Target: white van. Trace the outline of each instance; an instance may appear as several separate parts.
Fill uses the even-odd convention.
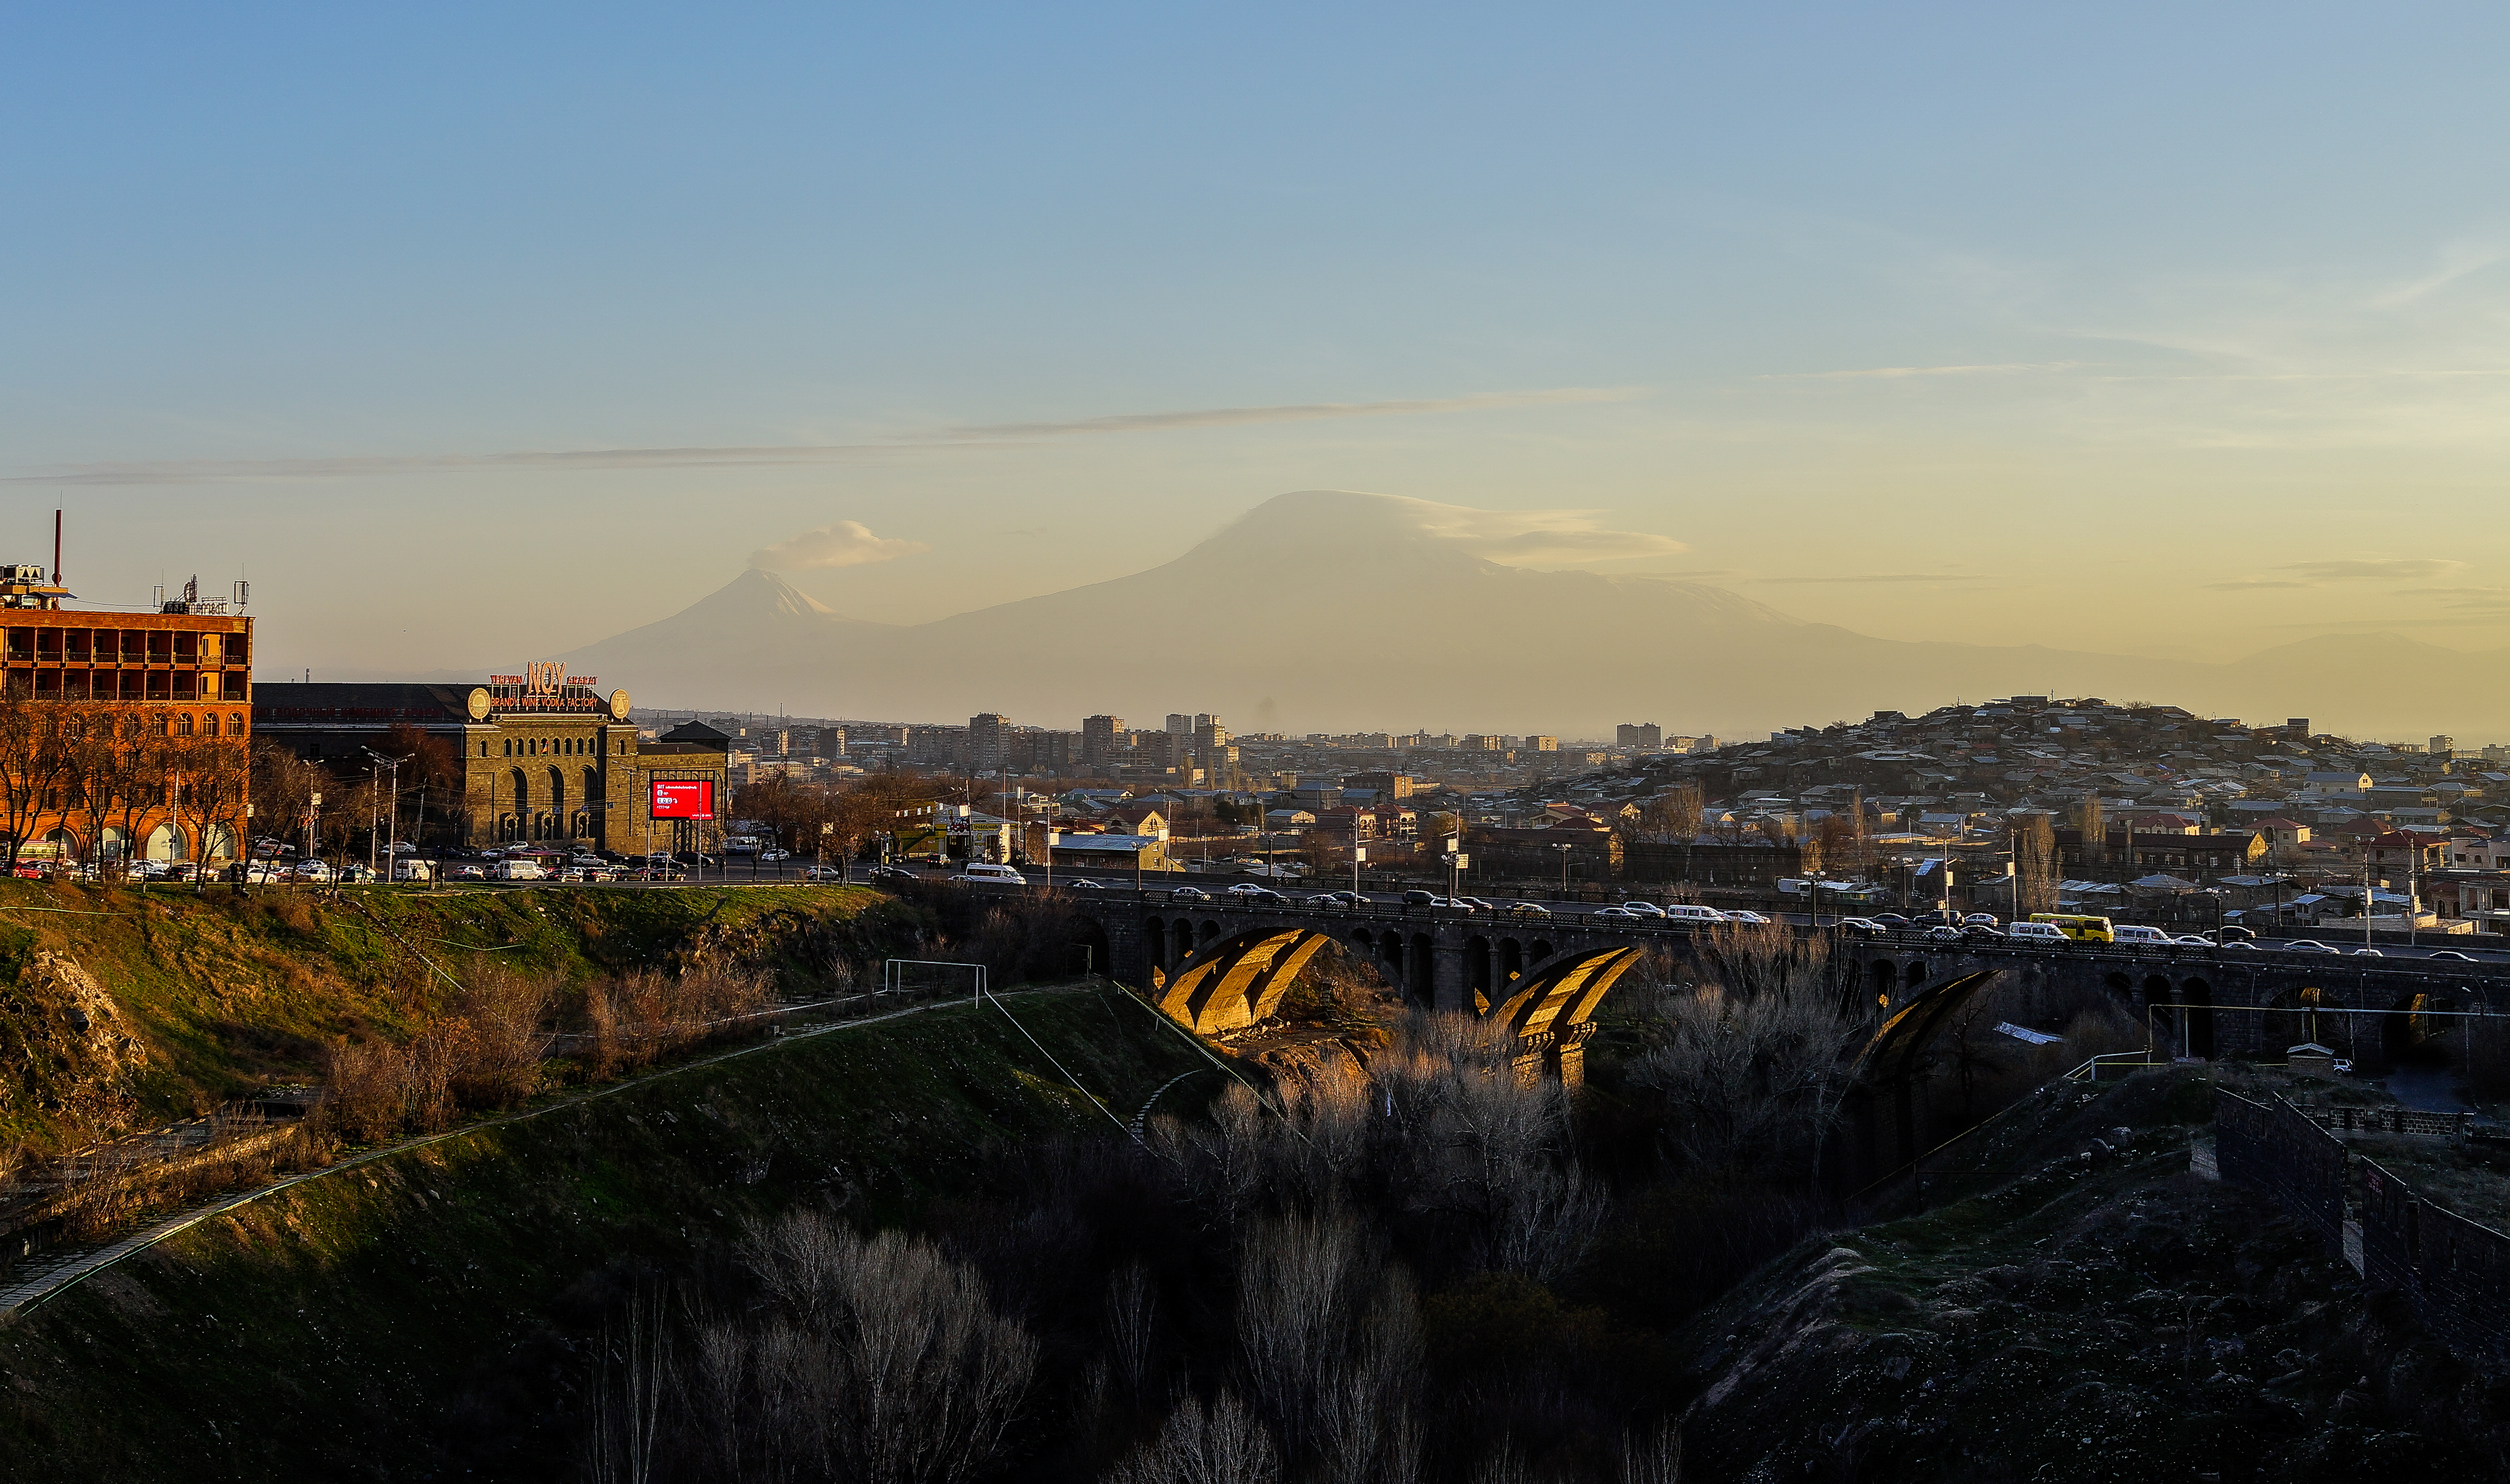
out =
[[[435,862],[418,859],[402,859],[394,862],[390,875],[393,880],[401,881],[429,882],[435,880]]]
[[[963,873],[950,879],[961,882],[987,883],[1019,886],[1027,884],[1024,876],[1008,865],[980,862],[970,862]]]
[[[2171,946],[2173,940],[2168,933],[2157,928],[2139,925],[2112,925],[2112,941],[2124,944],[2128,943],[2147,946]]]
[[[2012,938],[2061,944],[2069,941],[2063,931],[2053,923],[2023,921],[2015,921],[2005,927],[2005,935]]]
[[[534,881],[547,879],[547,874],[538,860],[526,857],[514,857],[499,861],[491,869],[491,879],[513,881]]]
[[[1695,904],[1674,904],[1664,907],[1662,915],[1668,920],[1674,922],[1701,924],[1727,923],[1732,920],[1726,914],[1714,908]]]

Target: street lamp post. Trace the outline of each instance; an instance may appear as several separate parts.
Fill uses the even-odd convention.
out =
[[[1560,853],[1562,868],[1561,879],[1561,900],[1566,903],[1569,894],[1569,876],[1571,856],[1574,850],[1574,842],[1559,842],[1552,847]]]

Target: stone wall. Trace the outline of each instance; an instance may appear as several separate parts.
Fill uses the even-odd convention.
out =
[[[2432,1335],[2468,1363],[2494,1375],[2510,1375],[2510,1237],[2436,1205],[2375,1161],[2352,1157],[2339,1139],[2279,1095],[2263,1105],[2218,1089],[2216,1107],[2216,1163],[2222,1178],[2266,1194],[2292,1218],[2342,1250],[2346,1220],[2359,1193],[2361,1270],[2371,1287],[2400,1291]]]

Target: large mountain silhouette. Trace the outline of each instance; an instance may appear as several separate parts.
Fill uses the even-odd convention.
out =
[[[1217,710],[1241,730],[1460,730],[1608,737],[1615,721],[1655,720],[1673,731],[1730,735],[2018,693],[2142,699],[2269,721],[2308,714],[2317,727],[2499,736],[2510,709],[2483,683],[2501,656],[2468,655],[2385,634],[2331,636],[2284,646],[2225,666],[2038,647],[1892,641],[1794,618],[1715,586],[1663,579],[1534,570],[1488,560],[1426,502],[1335,490],[1279,495],[1168,563],[1122,578],[903,627],[841,617],[772,574],[754,569],[681,612],[564,657],[572,666],[630,687],[640,704],[893,719],[956,719],[981,709],[1062,729],[1103,710],[1154,727],[1168,710]]]

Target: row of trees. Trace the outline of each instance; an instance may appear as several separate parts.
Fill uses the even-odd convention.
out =
[[[220,838],[243,838],[250,776],[242,741],[194,731],[191,713],[142,706],[75,705],[10,695],[0,698],[0,830],[11,871],[31,844],[65,836],[66,855],[89,859],[119,859],[137,854],[158,825],[169,826],[182,837],[185,858],[205,858],[208,848]]]
[[[780,776],[742,785],[733,793],[733,816],[767,826],[779,846],[799,856],[824,851],[838,859],[856,857],[874,838],[897,831],[900,812],[931,803],[934,796],[931,781],[911,775],[875,773],[846,790]]]

